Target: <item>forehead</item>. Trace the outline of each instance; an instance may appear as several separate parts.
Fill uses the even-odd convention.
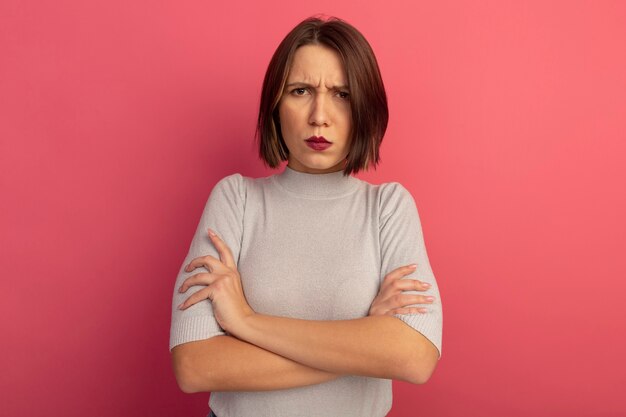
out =
[[[294,55],[293,61],[288,74],[288,82],[300,81],[305,82],[318,82],[322,81],[345,84],[346,80],[345,71],[340,55],[334,50],[328,47],[316,44],[305,45],[297,49]]]

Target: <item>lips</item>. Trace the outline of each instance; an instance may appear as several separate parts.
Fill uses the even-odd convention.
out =
[[[310,138],[306,140],[306,142],[313,143],[323,143],[330,144],[331,142],[327,140],[322,136],[311,136]]]
[[[306,140],[305,139],[306,144],[312,149],[316,151],[323,151],[330,147],[333,144],[327,140],[322,136],[313,136]]]
[[[332,143],[332,142],[327,141],[325,137],[323,136],[312,136],[306,140],[305,141],[309,148],[310,148],[317,151],[322,151],[329,148]]]

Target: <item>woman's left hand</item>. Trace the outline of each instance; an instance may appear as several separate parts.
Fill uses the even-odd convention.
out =
[[[229,333],[246,317],[255,314],[245,298],[242,286],[240,276],[231,251],[222,239],[209,229],[209,237],[219,254],[219,260],[209,255],[193,259],[185,268],[186,273],[203,266],[210,272],[202,272],[187,278],[179,288],[179,292],[184,293],[190,287],[196,285],[205,285],[206,287],[192,294],[189,298],[179,305],[179,309],[183,310],[200,301],[207,299],[211,300],[214,315],[220,326]]]
[[[383,280],[382,284],[377,295],[370,306],[369,316],[376,316],[402,314],[422,314],[427,313],[427,309],[423,307],[410,306],[414,304],[432,304],[435,297],[415,294],[405,294],[406,291],[426,291],[430,288],[430,284],[414,279],[403,279],[403,277],[414,272],[417,266],[416,264],[399,267],[388,273]]]

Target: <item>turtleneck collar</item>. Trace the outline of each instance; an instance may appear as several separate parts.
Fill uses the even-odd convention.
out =
[[[284,189],[291,193],[304,197],[315,198],[325,198],[340,197],[354,192],[359,184],[360,180],[352,176],[344,176],[343,171],[339,171],[322,174],[313,174],[296,171],[285,165],[284,171],[273,176],[275,182]]]

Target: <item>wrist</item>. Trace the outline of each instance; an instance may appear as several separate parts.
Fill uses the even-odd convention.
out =
[[[252,323],[255,319],[255,317],[259,315],[249,307],[245,312],[226,329],[225,329],[228,333],[237,338],[244,341],[248,341],[246,336],[249,334],[252,327]]]

